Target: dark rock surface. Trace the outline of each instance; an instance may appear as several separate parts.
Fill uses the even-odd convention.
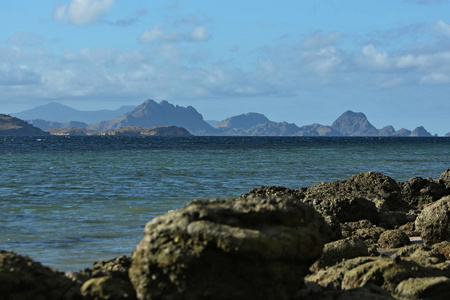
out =
[[[130,278],[137,291],[138,299],[291,299],[302,284],[302,279],[308,272],[309,266],[321,255],[327,229],[325,222],[312,208],[301,203],[297,200],[284,197],[262,198],[249,197],[236,200],[194,201],[183,208],[154,219],[146,225],[144,238],[133,253],[133,261],[130,271]]]
[[[380,221],[380,212],[385,211],[402,209],[406,204],[402,201],[400,187],[392,178],[375,172],[368,172],[356,175],[346,180],[340,181],[336,180],[330,183],[320,183],[306,190],[303,202],[312,206],[318,211],[324,215],[335,216],[341,223],[358,221],[366,219],[377,225]]]
[[[436,201],[448,194],[445,186],[438,180],[430,178],[412,177],[407,181],[398,184],[401,186],[403,200],[407,202],[412,208],[419,209],[423,209],[427,205]]]
[[[421,233],[421,237],[424,242],[428,244],[432,244],[444,241],[450,241],[450,196],[447,196],[425,207],[422,211],[418,216],[415,222],[416,229]]]
[[[12,252],[0,251],[0,299],[5,300],[27,300],[52,299],[71,300],[82,299],[78,286],[71,280],[65,277],[64,274],[44,266],[39,263],[34,261],[29,258],[21,256]]]

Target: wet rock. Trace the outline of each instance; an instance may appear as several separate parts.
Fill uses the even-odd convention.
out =
[[[421,237],[423,241],[427,244],[432,244],[437,243],[443,241],[450,241],[450,196],[447,196],[425,207],[416,219],[415,224],[416,229],[421,233]]]
[[[333,265],[344,260],[361,256],[369,256],[367,245],[360,239],[351,237],[344,239],[325,244],[323,252],[321,257],[315,264],[313,268],[317,270],[318,269]]]
[[[281,197],[262,198],[247,197],[234,200],[196,200],[179,210],[170,212],[147,223],[144,237],[133,253],[129,274],[139,299],[290,299],[300,288],[311,264],[320,257],[326,236],[329,229],[321,217],[312,208],[301,203],[296,199]]]
[[[430,178],[412,177],[407,181],[399,184],[402,190],[402,194],[403,200],[407,202],[411,207],[421,210],[427,205],[434,202],[447,195],[446,187],[439,182],[441,181],[434,179]]]
[[[401,190],[397,183],[390,177],[374,172],[367,172],[361,174],[355,175],[346,180],[340,181],[336,180],[330,183],[320,183],[306,190],[303,202],[313,206],[316,210],[325,215],[335,216],[341,223],[348,222],[352,222],[366,219],[375,224],[378,224],[380,220],[379,212],[388,211],[394,211],[403,209],[407,204],[403,202],[401,195]]]
[[[380,235],[378,242],[381,248],[397,248],[405,246],[410,244],[410,240],[407,234],[400,230],[387,230]]]
[[[0,251],[0,299],[5,300],[18,300],[56,299],[69,300],[82,299],[78,286],[63,274],[40,264],[27,257],[21,256],[12,252]]]

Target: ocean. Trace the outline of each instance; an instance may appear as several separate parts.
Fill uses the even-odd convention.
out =
[[[236,197],[254,187],[277,185],[296,189],[334,180],[342,180],[361,172],[378,171],[399,181],[405,181],[414,176],[438,178],[441,173],[450,167],[450,138],[410,138],[252,137],[71,137],[52,136],[48,137],[0,137],[0,250],[11,250],[63,271],[75,271],[92,266],[93,262],[130,254],[142,237],[145,224],[154,217],[182,207],[193,199]]]

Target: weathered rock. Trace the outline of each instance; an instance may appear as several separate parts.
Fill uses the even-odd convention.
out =
[[[402,194],[403,200],[407,202],[411,207],[421,210],[427,205],[434,202],[447,195],[446,187],[437,180],[430,178],[412,177],[407,181],[399,184],[402,190]]]
[[[378,242],[379,237],[385,230],[384,228],[375,226],[370,221],[366,220],[361,220],[357,222],[347,222],[342,225],[342,235],[345,237],[351,237],[349,236],[355,237],[361,239],[368,245],[374,244]]]
[[[321,257],[315,264],[313,268],[316,269],[325,268],[323,267],[331,266],[344,260],[361,256],[369,256],[367,245],[360,239],[356,238],[347,238],[325,244],[323,252]]]
[[[440,253],[438,249],[431,248],[426,246],[422,244],[416,244],[414,245],[410,245],[402,248],[397,251],[391,255],[391,258],[397,258],[401,257],[402,259],[411,260],[421,265],[427,267],[425,266],[436,265],[445,262],[445,257]]]
[[[129,279],[128,272],[131,265],[131,258],[126,256],[122,256],[114,259],[94,263],[92,269],[84,269],[78,272],[66,273],[66,276],[76,282],[81,286],[81,292],[86,298],[96,300],[129,300],[136,299],[136,294],[132,285]]]
[[[397,248],[405,246],[410,244],[410,240],[407,234],[400,230],[387,230],[382,233],[379,238],[378,242],[381,248]]]
[[[394,292],[397,297],[403,299],[426,299],[445,300],[449,299],[450,283],[450,279],[441,275],[440,277],[413,278],[406,279],[398,284]]]
[[[283,197],[287,196],[292,197],[296,197],[299,199],[303,198],[304,196],[303,192],[300,190],[296,190],[280,186],[262,186],[260,187],[251,189],[248,193],[244,193],[238,198],[243,199],[250,197],[258,197],[262,198],[267,197],[281,196]]]
[[[321,269],[305,278],[305,282],[308,284],[316,284],[325,288],[333,290],[342,290],[342,282],[344,278],[345,273],[361,265],[378,260],[379,258],[366,256],[368,257],[359,257],[347,260],[335,265],[328,268]]]
[[[131,300],[136,299],[136,294],[134,289],[130,282],[122,279],[118,277],[110,276],[105,276],[101,277],[95,277],[90,279],[83,284],[81,288],[81,292],[87,299],[96,300]]]
[[[12,252],[0,251],[0,299],[5,300],[25,300],[54,299],[69,300],[82,299],[78,286],[72,281],[64,276],[64,274],[44,266],[39,263],[34,261],[27,257],[21,256]]]
[[[324,300],[362,300],[360,299],[369,300],[389,300],[396,299],[387,292],[377,286],[366,286],[350,290],[338,290],[328,289],[324,288],[319,285],[311,283],[308,283],[297,295],[295,299],[301,300],[305,299]]]
[[[423,241],[427,244],[432,244],[437,243],[443,241],[450,241],[450,196],[447,196],[425,207],[416,219],[415,224],[416,229],[421,233],[421,237]]]
[[[374,172],[367,172],[361,174],[355,175],[346,180],[340,181],[336,180],[330,183],[321,183],[307,189],[303,201],[312,206],[318,211],[324,215],[328,215],[335,216],[341,223],[358,221],[365,219],[370,221],[375,224],[379,224],[381,211],[393,211],[401,209],[407,205],[402,201],[400,188],[396,182],[390,177]]]
[[[413,261],[399,259],[393,260],[389,258],[380,258],[374,261],[365,263],[345,272],[342,282],[342,289],[346,290],[351,289],[358,288],[369,285],[377,285],[395,296],[401,296],[407,294],[406,286],[397,290],[399,283],[411,278],[428,278],[445,276],[445,272],[441,270],[430,267],[424,267]],[[430,281],[431,286],[435,284],[435,281]],[[423,287],[424,291],[429,288]],[[396,295],[401,292],[403,294]],[[443,296],[442,294],[435,296]],[[437,288],[436,292],[440,290]],[[448,295],[446,290],[445,294]]]
[[[129,273],[139,299],[291,299],[302,284],[302,278],[306,275],[311,264],[320,257],[326,235],[329,229],[321,217],[312,208],[301,203],[295,198],[278,197],[268,198],[258,198],[248,197],[244,199],[224,200],[194,201],[183,208],[154,219],[146,225],[144,237],[133,253],[132,264]]]
[[[439,182],[444,186],[446,187],[447,191],[447,193],[450,193],[450,169],[448,169],[442,173],[439,178]]]
[[[407,223],[402,225],[398,227],[398,229],[404,232],[410,237],[420,236],[420,234],[415,228],[415,222],[407,222]]]
[[[444,259],[450,260],[450,242],[448,241],[443,241],[445,242],[438,243],[433,245],[432,248],[433,249],[437,251],[442,255],[446,258]]]

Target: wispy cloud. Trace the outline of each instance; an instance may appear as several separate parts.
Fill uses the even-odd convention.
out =
[[[63,21],[68,22],[75,25],[88,25],[97,22],[111,7],[114,3],[114,0],[73,0],[68,4],[59,5],[55,8],[53,18],[57,21]]]

